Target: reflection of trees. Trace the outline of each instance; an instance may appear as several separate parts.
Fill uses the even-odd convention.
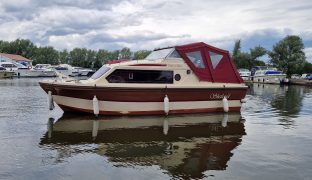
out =
[[[254,96],[260,96],[261,98],[262,99],[266,101],[270,101],[270,105],[277,110],[280,115],[284,116],[288,116],[297,115],[300,111],[302,104],[303,97],[304,93],[304,87],[298,86],[281,86],[277,85],[261,84],[252,84],[249,93],[250,94]]]
[[[273,99],[272,100],[271,104],[274,108],[278,109],[280,114],[284,116],[291,116],[298,115],[298,114],[300,111],[302,105],[303,95],[303,87],[295,86],[289,86],[285,93],[281,94],[282,95],[277,96]]]
[[[123,129],[100,130],[97,135],[96,139],[92,139],[92,132],[79,133],[71,132],[62,132],[54,131],[50,139],[48,131],[41,140],[40,145],[42,148],[56,150],[57,152],[54,163],[62,162],[67,158],[83,153],[95,153],[105,157],[116,166],[132,167],[139,166],[148,166],[157,165],[162,169],[167,171],[171,176],[185,179],[194,178],[203,178],[205,170],[223,170],[227,168],[227,163],[233,155],[232,151],[241,143],[242,137],[245,133],[244,125],[240,120],[240,114],[235,121],[228,121],[226,127],[223,127],[221,122],[195,124],[184,126],[179,126],[169,127],[168,135],[164,135],[162,127],[156,126],[145,128]]]
[[[280,122],[287,127],[293,124],[293,122],[292,118],[297,116],[298,115],[300,111],[302,106],[302,102],[306,88],[302,86],[284,86],[264,84],[253,84],[252,86],[251,84],[251,89],[249,92],[250,95],[261,97],[261,101],[262,100],[266,102],[269,102],[269,104],[273,109],[273,111],[271,111],[273,117],[275,112],[276,113],[278,114]],[[270,113],[270,109],[268,112]]]

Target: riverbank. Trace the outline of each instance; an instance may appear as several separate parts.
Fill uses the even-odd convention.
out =
[[[312,80],[304,79],[290,79],[289,82],[290,85],[301,85],[308,86],[312,86]]]

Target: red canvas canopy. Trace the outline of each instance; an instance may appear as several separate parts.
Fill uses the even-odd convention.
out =
[[[202,42],[198,43],[194,43],[175,47],[176,49],[184,60],[190,67],[200,80],[205,81],[213,82],[232,83],[244,83],[238,72],[230,57],[229,52],[209,45]]]

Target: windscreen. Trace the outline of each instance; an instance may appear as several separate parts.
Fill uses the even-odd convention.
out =
[[[166,58],[169,54],[170,53],[175,49],[173,48],[167,48],[169,49],[164,49],[158,50],[151,52],[152,53],[148,55],[145,59],[150,60],[161,59]]]
[[[100,68],[100,69],[93,74],[90,78],[95,80],[96,79],[100,78],[100,77],[110,70],[110,68],[104,65]]]

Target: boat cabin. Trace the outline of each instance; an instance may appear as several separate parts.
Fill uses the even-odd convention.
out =
[[[93,75],[89,80],[100,81],[105,81],[105,83],[135,83],[158,84],[177,84],[181,83],[186,84],[194,84],[194,82],[203,83],[228,83],[241,84],[243,81],[238,73],[234,64],[229,55],[228,51],[223,50],[201,42],[186,45],[157,49],[152,52],[143,60],[136,60],[121,62],[106,64],[95,73]]]

